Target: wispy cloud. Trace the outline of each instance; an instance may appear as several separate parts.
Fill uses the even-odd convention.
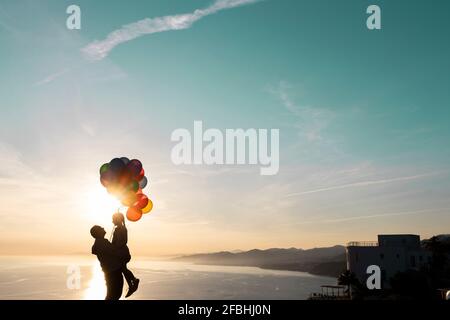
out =
[[[441,173],[440,171],[431,173],[416,175],[400,177],[383,179],[375,180],[370,180],[358,182],[339,185],[327,187],[320,188],[312,190],[305,191],[287,194],[286,197],[291,197],[311,194],[330,191],[352,188],[363,187],[384,184],[398,182],[408,181],[433,176]]]
[[[101,60],[106,57],[113,48],[123,43],[145,35],[174,30],[181,30],[190,28],[195,22],[207,16],[218,12],[222,10],[229,9],[244,5],[255,3],[262,0],[216,0],[213,4],[206,8],[202,9],[198,9],[191,13],[167,16],[152,18],[148,18],[126,25],[121,28],[110,33],[105,39],[100,41],[96,40],[80,50],[90,60]]]
[[[299,136],[309,142],[313,142],[324,141],[323,131],[327,128],[334,115],[331,111],[326,109],[304,105],[300,105],[294,102],[294,101],[290,94],[292,87],[292,85],[285,81],[280,81],[276,87],[270,87],[268,91],[278,98],[287,111],[294,117],[295,121],[293,125],[298,132]]]
[[[60,77],[66,74],[71,70],[67,68],[65,68],[57,72],[53,73],[38,81],[33,84],[33,86],[39,86],[47,84]]]
[[[398,212],[393,212],[378,214],[355,216],[341,218],[331,219],[326,219],[306,221],[301,222],[292,224],[289,225],[315,224],[330,223],[348,222],[349,221],[362,220],[378,218],[386,218],[398,216],[418,215],[423,214],[438,212],[446,210],[445,208],[439,208],[435,209],[430,209],[418,210]]]
[[[0,163],[2,164],[0,167],[0,189],[3,184],[11,185],[18,184],[19,179],[27,181],[35,181],[37,177],[33,170],[22,162],[23,155],[18,152],[15,148],[1,141],[0,142]]]

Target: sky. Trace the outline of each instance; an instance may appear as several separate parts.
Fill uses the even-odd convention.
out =
[[[130,248],[135,255],[169,255],[226,250],[279,247],[307,248],[336,245],[358,240],[374,240],[379,233],[414,233],[423,237],[450,232],[450,116],[449,1],[408,1],[240,0],[64,1],[0,0],[0,254],[89,254],[92,243],[88,228],[97,223],[111,231],[111,215],[118,205],[99,182],[99,166],[118,156],[141,159],[150,182],[146,190],[155,205],[153,211],[135,223],[128,222]],[[280,130],[280,168],[277,175],[261,176],[257,165],[174,165],[171,160],[171,133],[178,128],[192,129],[197,119],[208,129],[259,128]],[[366,7],[377,3],[382,11],[382,30],[368,31]],[[66,8],[74,3],[81,8],[81,30],[66,29]]]

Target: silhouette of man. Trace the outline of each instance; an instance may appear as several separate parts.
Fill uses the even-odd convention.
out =
[[[123,285],[122,266],[120,255],[112,244],[106,239],[104,237],[106,233],[103,227],[96,225],[91,228],[90,232],[95,241],[92,247],[92,254],[96,255],[99,261],[105,277],[107,292],[105,300],[119,300],[122,294]]]

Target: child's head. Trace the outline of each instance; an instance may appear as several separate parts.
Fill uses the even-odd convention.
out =
[[[106,231],[101,226],[95,225],[90,229],[90,233],[92,237],[96,239],[101,239],[105,237]]]
[[[122,213],[118,212],[116,213],[114,213],[112,217],[112,221],[114,225],[119,226],[125,225],[125,221],[124,216]]]

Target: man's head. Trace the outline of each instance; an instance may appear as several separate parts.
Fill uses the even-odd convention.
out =
[[[101,239],[105,237],[106,232],[103,227],[96,225],[90,229],[90,233],[93,238],[97,239]]]

